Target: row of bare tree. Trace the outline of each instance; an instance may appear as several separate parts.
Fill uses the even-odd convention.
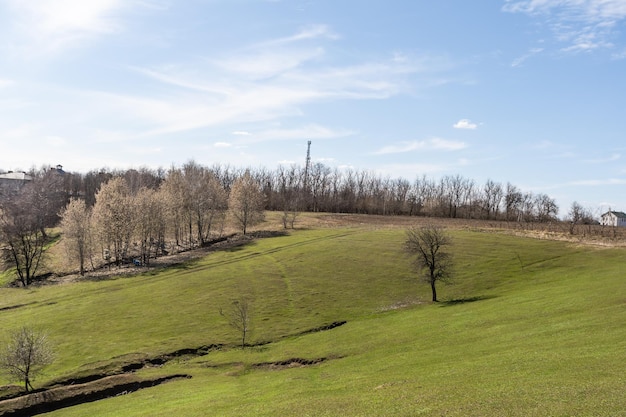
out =
[[[222,233],[228,213],[244,234],[250,226],[259,222],[263,218],[264,200],[260,184],[248,171],[244,171],[230,183],[227,191],[215,172],[191,161],[180,168],[172,168],[164,179],[147,185],[130,181],[128,175],[114,175],[100,184],[94,196],[94,202],[91,207],[85,198],[72,197],[70,193],[62,192],[63,198],[46,200],[45,193],[38,192],[44,184],[54,184],[45,190],[51,191],[67,180],[66,176],[50,172],[27,183],[18,191],[0,197],[0,240],[3,244],[5,261],[15,266],[22,286],[28,286],[35,276],[42,259],[46,228],[59,224],[68,257],[76,262],[79,272],[83,274],[88,265],[107,263],[119,264],[131,261],[145,265],[153,258],[171,251],[178,251],[200,246]]]
[[[220,186],[227,195],[235,180],[247,172],[262,186],[266,210],[286,210],[394,215],[408,215],[517,221],[550,221],[555,219],[559,210],[555,200],[545,194],[521,190],[511,183],[502,184],[488,179],[483,185],[460,175],[448,176],[438,179],[420,177],[411,182],[405,179],[386,177],[367,171],[333,169],[321,163],[313,164],[308,170],[296,165],[279,167],[273,171],[264,168],[248,169],[219,166],[205,167],[191,161],[179,169],[173,168],[168,170],[143,168],[118,171],[103,169],[91,171],[85,174],[67,173],[61,177],[62,188],[68,196],[80,196],[89,208],[94,206],[97,193],[102,185],[114,177],[123,177],[131,193],[136,194],[140,188],[158,189],[165,181],[178,172],[188,173],[186,179],[190,188],[180,193],[193,192],[208,185],[202,183],[211,182],[211,186]],[[44,167],[38,171],[32,169],[30,175],[40,177],[49,171]]]
[[[332,169],[320,163],[314,164],[306,170],[298,166],[280,166],[274,171],[263,169],[240,169],[227,166],[203,166],[191,161],[180,167],[173,167],[168,170],[141,168],[122,171],[96,170],[83,174],[61,172],[45,167],[28,173],[34,178],[17,192],[0,192],[0,237],[6,260],[16,266],[22,285],[28,285],[39,265],[46,236],[46,229],[60,223],[68,253],[76,260],[81,274],[94,257],[118,264],[133,259],[143,264],[168,251],[176,251],[203,245],[223,232],[227,218],[233,219],[245,234],[250,225],[258,221],[264,209],[283,212],[283,227],[293,226],[299,212],[306,211],[420,216],[536,222],[556,220],[558,206],[548,195],[522,191],[510,183],[505,185],[489,180],[483,186],[461,176],[446,176],[437,180],[423,176],[411,182],[405,179],[393,179],[365,171]],[[581,207],[572,215],[574,223],[584,221],[586,213]]]
[[[535,194],[531,192],[523,192],[517,187],[509,183],[505,185],[489,180],[483,186],[459,175],[447,176],[437,180],[424,176],[412,182],[402,178],[394,179],[365,171],[331,169],[323,164],[314,164],[306,174],[298,167],[280,167],[274,172],[261,170],[256,173],[258,179],[263,185],[268,208],[274,210],[283,210],[286,204],[293,204],[293,195],[302,195],[302,209],[306,211],[337,212],[388,215],[409,215],[439,217],[520,221],[555,221],[559,209],[554,199],[545,194]]]
[[[83,199],[72,199],[61,213],[61,227],[69,257],[78,261],[81,275],[85,270],[85,262],[94,258],[93,250],[100,250],[105,261],[119,265],[133,258],[133,262],[148,265],[151,259],[167,253],[202,246],[213,238],[222,235],[228,212],[245,235],[249,226],[256,224],[263,218],[264,202],[260,186],[247,171],[233,182],[228,194],[213,172],[195,163],[188,163],[181,169],[173,168],[157,188],[149,188],[142,186],[135,191],[123,176],[114,177],[102,185],[96,194],[94,206],[90,208]]]

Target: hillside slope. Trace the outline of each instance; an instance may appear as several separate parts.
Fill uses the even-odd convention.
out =
[[[191,354],[138,370],[136,375],[148,378],[181,373],[191,377],[130,394],[61,410],[49,415],[147,416],[262,415],[334,416],[495,415],[621,415],[626,407],[623,365],[626,355],[626,300],[622,266],[626,258],[625,249],[598,249],[477,231],[453,231],[457,284],[440,288],[442,303],[430,304],[427,286],[419,284],[402,249],[402,228],[359,228],[304,230],[286,236],[265,239],[165,271],[132,277],[27,289],[0,289],[0,317],[6,331],[27,323],[46,330],[56,345],[57,360],[37,384],[108,367],[131,358],[153,357],[182,349],[211,345],[220,347],[200,356]],[[236,346],[239,335],[228,326],[218,310],[244,295],[253,305],[253,346],[241,351]],[[348,323],[325,331],[306,332],[339,321]]]

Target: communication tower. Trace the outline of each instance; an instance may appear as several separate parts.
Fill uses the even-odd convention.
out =
[[[310,161],[311,163],[310,156],[311,142],[310,139],[307,143],[307,152],[305,164],[304,181],[304,186],[306,190],[308,183],[308,177],[310,166]]]

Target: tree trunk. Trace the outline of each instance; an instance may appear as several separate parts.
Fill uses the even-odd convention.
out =
[[[432,299],[433,302],[438,302],[437,297],[436,289],[435,284],[435,280],[431,280]]]

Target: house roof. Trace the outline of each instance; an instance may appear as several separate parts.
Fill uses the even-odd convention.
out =
[[[0,179],[17,180],[28,181],[32,180],[32,177],[23,172],[8,172],[10,173],[0,174]]]
[[[618,218],[621,218],[626,219],[626,213],[622,212],[614,211],[610,211],[606,213],[601,216],[603,217],[607,215],[612,214]]]

